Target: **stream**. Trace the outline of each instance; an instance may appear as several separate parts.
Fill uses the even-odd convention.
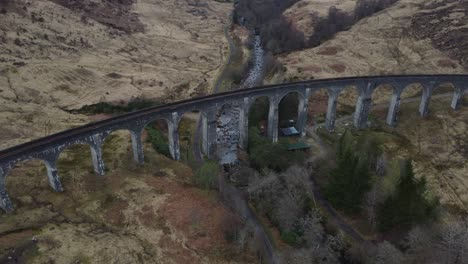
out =
[[[252,235],[257,247],[257,256],[261,262],[271,263],[275,264],[280,262],[276,254],[273,244],[255,214],[249,206],[244,193],[240,190],[227,182],[224,176],[221,176],[218,181],[220,194],[223,198],[224,204],[231,208],[236,214],[246,221],[246,224],[253,233]],[[217,123],[217,156],[221,165],[234,165],[238,163],[238,158],[237,154],[238,150],[239,134],[239,117],[241,105],[233,103],[223,106],[218,114]],[[247,74],[236,89],[246,89],[263,84],[264,51],[262,45],[260,36],[256,35]]]
[[[251,60],[251,66],[248,71],[247,76],[243,81],[239,89],[251,88],[252,87],[257,86],[262,84],[263,80],[264,53],[263,47],[262,46],[261,39],[259,35],[255,35],[253,52]]]
[[[235,164],[238,162],[237,153],[237,147],[239,140],[239,126],[238,128],[239,121],[240,105],[236,104],[224,105],[218,114],[217,129],[217,155],[222,165],[227,164]],[[249,68],[245,78],[241,81],[241,85],[235,89],[245,89],[263,84],[264,50],[262,46],[260,35],[255,35],[254,44],[249,65]]]

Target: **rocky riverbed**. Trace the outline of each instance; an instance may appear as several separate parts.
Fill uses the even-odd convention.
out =
[[[218,148],[217,155],[221,164],[234,164],[238,161],[237,156],[237,147],[239,140],[239,121],[240,105],[238,104],[224,105],[217,116],[217,136],[218,134],[217,143]],[[260,36],[256,35],[255,40],[254,48],[252,51],[251,65],[245,79],[241,83],[241,85],[236,89],[244,89],[262,84],[263,76],[264,51],[261,42]]]

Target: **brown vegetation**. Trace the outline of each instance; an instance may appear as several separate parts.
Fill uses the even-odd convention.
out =
[[[335,55],[339,52],[343,50],[341,47],[329,46],[328,46],[320,49],[317,53],[317,54],[322,55],[327,55],[332,56],[330,55]]]
[[[432,0],[426,1],[421,5],[421,11],[412,17],[410,29],[411,34],[418,39],[422,39],[429,38],[434,46],[450,55],[451,58],[460,62],[464,67],[468,67],[468,36],[466,33],[468,10],[468,2],[456,0],[436,1]],[[443,67],[454,67],[450,64],[441,62]]]
[[[101,23],[123,31],[129,33],[144,32],[144,25],[139,19],[137,14],[132,12],[132,7],[136,0],[110,0],[97,2],[88,0],[83,1],[63,0],[51,0],[76,12],[82,13],[81,19],[86,22],[88,19],[92,19]]]
[[[342,73],[346,70],[346,66],[342,64],[331,64],[333,65],[328,66],[336,72],[338,73]]]

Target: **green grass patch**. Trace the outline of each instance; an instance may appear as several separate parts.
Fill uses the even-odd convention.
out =
[[[194,184],[204,189],[209,189],[216,188],[217,186],[217,178],[220,173],[220,166],[214,161],[205,161],[201,167],[197,170],[194,176]]]

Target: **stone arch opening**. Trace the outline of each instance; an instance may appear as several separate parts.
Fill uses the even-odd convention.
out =
[[[401,99],[399,113],[400,111],[400,116],[404,116],[409,115],[415,118],[418,114],[418,110],[420,105],[421,99],[423,92],[423,85],[420,83],[412,83],[407,85],[406,85],[401,93],[400,97]]]
[[[266,137],[268,132],[267,130],[268,126],[268,115],[269,111],[270,103],[268,96],[260,96],[253,99],[249,106],[248,113],[248,124],[249,132],[255,132],[261,135]]]
[[[422,89],[423,87],[421,83],[412,83],[405,86],[401,94],[401,99],[405,101],[415,101],[414,99],[419,99],[422,94]],[[405,100],[407,99],[411,99],[413,100]]]
[[[67,147],[61,151],[57,159],[56,165],[58,174],[62,183],[63,189],[71,189],[75,190],[78,188],[83,188],[88,182],[96,177],[93,165],[91,150],[89,145],[85,143],[78,143]]]
[[[202,152],[202,129],[201,110],[194,110],[185,112],[180,116],[180,120],[178,124],[178,128],[180,149],[180,158],[183,163],[190,165],[195,165],[197,161],[201,160],[203,159]]]
[[[39,159],[32,159],[16,162],[4,177],[6,191],[14,207],[36,208],[38,204],[36,198],[40,195],[45,199],[51,199],[46,195],[54,191],[49,184],[45,162]]]
[[[321,88],[312,92],[308,99],[307,126],[312,127],[325,123],[327,113],[329,94],[327,88]]]
[[[395,88],[390,84],[379,84],[373,91],[371,95],[371,99],[372,103],[371,105],[371,109],[369,113],[369,121],[374,122],[380,123],[387,120],[389,112],[390,102],[395,91]]]
[[[451,107],[454,110],[458,110],[462,106],[466,104],[468,97],[468,92],[464,88],[461,83],[457,84],[450,82],[442,82],[438,86],[434,88],[431,99],[435,100],[437,102],[442,100],[441,104]],[[447,107],[440,107],[445,109]]]
[[[141,137],[143,144],[147,146],[144,146],[145,152],[149,153],[153,152],[164,156],[171,159],[171,152],[169,144],[169,125],[167,120],[162,118],[158,118],[147,123],[144,127]]]
[[[432,103],[436,105],[430,108],[442,109],[448,109],[449,107],[454,110],[458,110],[463,104],[465,100],[466,94],[467,93],[463,94],[463,87],[458,87],[452,82],[446,81],[448,82],[443,82],[438,84],[434,89],[431,96],[431,101],[435,101]]]
[[[85,176],[90,176],[95,177],[94,172],[90,146],[85,143],[77,143],[67,147],[60,152],[57,159],[57,172],[61,179],[63,184],[66,185],[72,181],[77,178],[82,178]]]
[[[352,122],[352,117],[354,114],[356,108],[357,100],[359,96],[359,90],[357,86],[353,85],[349,85],[344,87],[339,94],[337,98],[336,117],[337,121],[339,119],[346,123]]]
[[[454,92],[456,87],[455,86],[452,82],[444,82],[437,84],[434,88],[432,95],[444,95],[438,97],[448,97],[452,96]]]
[[[295,91],[286,94],[280,99],[278,107],[278,129],[285,128],[295,127],[297,131],[301,130],[298,128],[299,114],[300,112],[299,107],[304,104],[304,100],[303,95]]]
[[[329,95],[327,105],[327,111],[325,123],[325,128],[329,131],[336,131],[335,127],[340,127],[347,128],[352,126],[354,121],[354,116],[357,105],[358,98],[360,93],[359,88],[355,85],[350,85],[342,87],[327,87]]]
[[[132,143],[131,134],[129,130],[125,129],[119,129],[113,131],[104,138],[103,139],[101,149],[104,166],[106,172],[110,172],[114,171],[119,168],[124,167],[130,167],[134,163],[132,159]]]

